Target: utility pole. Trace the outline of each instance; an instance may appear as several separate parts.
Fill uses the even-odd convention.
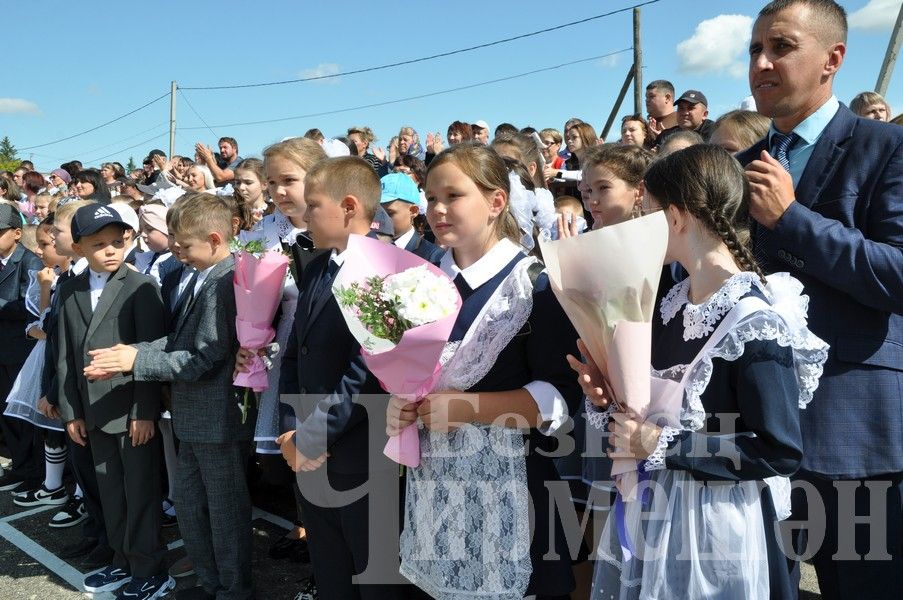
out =
[[[622,104],[630,85],[631,81],[635,76],[635,66],[631,66],[629,70],[610,114],[604,126],[600,135],[600,139],[605,140],[608,135]]]
[[[633,9],[633,52],[634,62],[633,71],[634,93],[634,114],[643,114],[643,88],[642,65],[642,53],[640,29],[640,8],[638,7]]]
[[[169,158],[171,159],[175,152],[176,115],[176,96],[177,86],[176,81],[172,81],[171,84],[170,119],[169,140]]]
[[[875,89],[878,94],[885,96],[888,88],[890,79],[893,72],[903,39],[903,5],[901,5],[889,43],[888,48],[878,78]]]

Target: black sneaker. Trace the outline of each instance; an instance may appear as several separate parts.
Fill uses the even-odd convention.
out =
[[[319,596],[315,580],[312,574],[302,585],[301,589],[294,600],[317,600]]]
[[[73,526],[83,521],[88,518],[87,512],[83,502],[80,498],[75,497],[71,497],[62,509],[52,517],[48,527],[55,528],[64,528]]]
[[[161,518],[161,527],[171,527],[177,525],[178,521],[176,516],[163,512]]]
[[[176,584],[173,578],[165,574],[140,578],[135,577],[118,592],[117,598],[124,600],[153,600],[161,598],[174,588]]]
[[[15,505],[23,507],[29,507],[43,505],[61,505],[66,504],[69,498],[68,493],[63,485],[54,490],[48,490],[43,484],[36,489],[15,493],[13,501]]]
[[[13,491],[15,490],[24,484],[24,481],[18,477],[15,476],[11,473],[5,473],[0,479],[0,491]]]
[[[86,592],[95,593],[113,591],[130,582],[132,578],[131,575],[121,568],[110,565],[102,569],[96,573],[90,575],[85,578],[83,586]]]

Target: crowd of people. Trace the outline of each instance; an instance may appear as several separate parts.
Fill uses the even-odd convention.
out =
[[[84,527],[80,540],[60,553],[97,569],[84,580],[84,590],[147,600],[168,595],[178,577],[197,575],[197,586],[176,593],[178,598],[253,598],[249,466],[255,464],[295,493],[295,527],[271,545],[270,558],[312,563],[312,575],[297,592],[298,600],[322,599],[796,598],[802,559],[813,562],[823,598],[896,598],[903,582],[903,123],[878,93],[862,92],[845,107],[832,92],[846,49],[846,13],[833,0],[774,0],[758,13],[750,46],[750,99],[739,109],[710,116],[706,94],[658,79],[646,85],[646,114],[623,117],[619,142],[604,144],[591,124],[577,117],[550,128],[458,121],[424,138],[407,125],[382,150],[369,126],[355,126],[333,138],[316,129],[266,147],[259,158],[242,158],[234,137],[195,146],[194,158],[149,151],[141,169],[128,173],[119,162],[87,167],[75,159],[44,175],[27,161],[0,176],[0,395],[4,400],[1,437],[13,461],[0,480],[20,507],[59,506],[48,527]],[[620,404],[559,303],[543,266],[540,240],[567,239],[663,211],[669,233],[652,330],[652,390],[680,406],[677,420],[643,419]],[[379,238],[435,264],[454,282],[462,300],[434,391],[423,398],[388,396],[368,368],[331,292],[354,234]],[[233,286],[235,245],[252,241],[291,257],[273,329],[276,343],[262,349],[239,347]],[[382,444],[413,423],[419,427],[422,463],[402,471],[382,454]],[[262,356],[269,383],[246,415],[233,378]],[[640,501],[626,502],[611,477],[612,457],[639,460]],[[160,528],[178,525],[187,556],[166,566]]]

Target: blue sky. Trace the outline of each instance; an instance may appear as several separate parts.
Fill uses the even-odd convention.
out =
[[[4,9],[6,22],[19,24],[6,31],[8,76],[0,92],[0,135],[7,135],[18,148],[41,144],[89,129],[168,93],[171,79],[183,87],[236,84],[291,79],[318,73],[344,72],[458,49],[545,28],[629,6],[635,2],[572,0],[566,3],[530,1],[354,1],[322,3],[275,0],[255,3],[222,1],[159,2],[144,10],[111,3],[61,3],[42,1],[14,3]],[[323,81],[224,91],[184,90],[177,98],[176,153],[192,155],[196,140],[214,145],[220,135],[236,137],[242,156],[257,156],[265,145],[316,126],[329,136],[341,135],[350,125],[370,125],[383,145],[404,125],[414,126],[424,139],[427,131],[444,131],[452,120],[486,120],[493,129],[499,122],[559,128],[568,117],[579,116],[601,130],[632,60],[629,52],[497,83],[396,104],[267,124],[232,126],[227,124],[327,112],[471,85],[625,49],[632,46],[631,12],[621,14],[518,41],[407,66]],[[708,96],[712,117],[734,107],[748,92],[745,49],[749,23],[764,1],[664,0],[642,8],[643,79],[670,78],[679,90],[700,89]],[[113,124],[65,142],[19,152],[45,172],[74,157],[92,165],[115,160],[125,163],[131,155],[138,163],[151,148],[168,149],[169,97]],[[835,93],[846,103],[858,92],[874,86],[901,0],[851,0],[840,2],[854,16],[845,63],[835,83]],[[898,62],[887,97],[895,113],[903,109],[903,69]],[[630,94],[618,115],[633,112]]]

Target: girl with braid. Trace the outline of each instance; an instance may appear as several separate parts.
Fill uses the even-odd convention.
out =
[[[645,177],[645,208],[666,211],[669,233],[666,261],[678,261],[690,275],[664,296],[653,328],[652,383],[654,407],[669,407],[644,419],[611,406],[595,365],[580,365],[580,382],[591,403],[608,410],[593,423],[610,429],[610,456],[639,459],[640,483],[635,501],[618,501],[600,539],[592,596],[601,599],[655,598],[659,600],[691,598],[763,599],[795,597],[784,556],[779,547],[777,522],[789,515],[789,478],[798,468],[803,452],[798,413],[811,399],[827,355],[827,346],[806,328],[807,297],[801,295],[802,285],[784,272],[764,278],[748,248],[745,227],[749,194],[741,166],[722,148],[699,144],[653,162]]]

